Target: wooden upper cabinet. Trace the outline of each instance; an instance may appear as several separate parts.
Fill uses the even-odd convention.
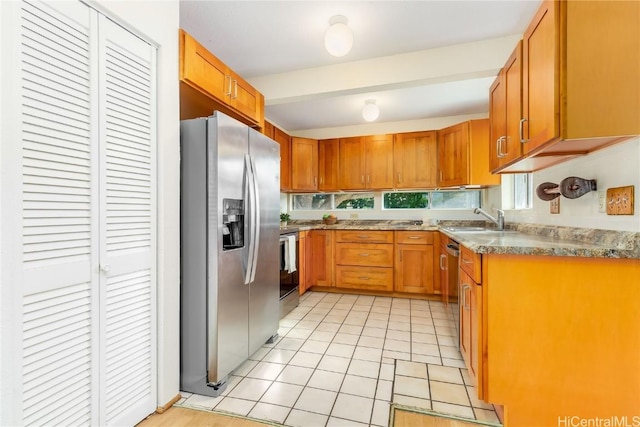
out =
[[[349,138],[343,138],[339,139],[339,188],[343,190],[357,190],[366,188],[364,157],[364,137],[351,137]]]
[[[523,138],[529,140],[523,150],[527,152],[559,136],[560,99],[559,94],[559,30],[559,2],[545,0],[534,17],[523,37],[524,57],[523,125]]]
[[[306,138],[291,137],[291,182],[293,191],[318,191],[318,141]]]
[[[282,192],[286,192],[291,191],[292,187],[291,182],[291,138],[287,133],[276,127],[274,127],[274,134],[273,139],[280,144],[280,157],[281,161],[280,166],[280,187]]]
[[[451,187],[468,185],[491,186],[500,184],[500,176],[491,174],[489,168],[489,154],[490,148],[489,119],[480,119],[461,123],[438,131],[438,187]]]
[[[640,26],[637,21],[640,14],[640,1],[595,2],[547,0],[543,2],[523,36],[522,59],[522,122],[519,136],[522,140],[522,156],[500,168],[500,172],[525,172],[538,170],[640,134],[640,78]]]
[[[375,135],[371,136],[344,138],[339,139],[339,188],[343,190],[386,189],[393,187],[393,135]]]
[[[365,162],[366,184],[366,189],[389,189],[393,188],[393,145],[394,137],[390,134],[384,135],[365,136]]]
[[[444,187],[466,185],[468,184],[468,172],[469,168],[468,164],[469,140],[468,141],[469,125],[468,121],[438,131],[438,186]]]
[[[180,86],[180,119],[186,119],[211,116],[214,110],[219,110],[243,122],[260,129],[264,127],[264,96],[254,88],[183,30],[179,31],[180,62],[179,66]]]
[[[338,184],[339,170],[339,140],[337,139],[318,140],[318,167],[319,181],[318,186],[320,191],[336,191],[340,189]]]
[[[522,42],[520,41],[492,86],[490,92],[490,170],[495,170],[506,164],[510,163],[521,156],[522,152],[519,129],[522,115]]]
[[[437,186],[437,136],[435,131],[426,131],[424,132],[416,132],[395,134],[395,138],[393,154],[394,162],[394,188],[400,189],[415,188],[432,188]]]

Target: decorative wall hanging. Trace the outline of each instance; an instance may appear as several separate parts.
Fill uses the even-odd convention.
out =
[[[551,182],[545,182],[539,185],[536,190],[536,194],[541,200],[550,201],[562,195],[563,196],[570,199],[576,199],[591,191],[597,191],[596,180],[591,180],[575,177],[567,177],[561,181],[559,185]]]

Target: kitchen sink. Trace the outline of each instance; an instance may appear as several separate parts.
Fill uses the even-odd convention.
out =
[[[441,227],[445,230],[454,233],[468,233],[491,234],[516,233],[516,230],[498,230],[494,228],[489,228],[474,226],[448,226],[444,227]]]
[[[447,227],[442,227],[446,230],[452,232],[464,232],[475,231],[475,232],[488,230],[484,227],[470,226],[445,226]]]

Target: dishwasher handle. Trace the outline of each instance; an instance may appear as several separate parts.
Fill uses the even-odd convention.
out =
[[[455,257],[459,257],[459,245],[455,243],[448,243],[446,246],[447,253]]]

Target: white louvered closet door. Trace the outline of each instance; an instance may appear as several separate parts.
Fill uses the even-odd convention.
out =
[[[100,138],[100,229],[101,299],[100,314],[101,358],[103,362],[101,372],[101,400],[105,405],[100,425],[133,425],[155,409],[156,377],[155,352],[156,348],[155,241],[155,112],[155,51],[146,43],[101,15],[99,24]]]
[[[22,409],[24,425],[134,425],[156,408],[155,184],[155,49],[80,2],[21,2],[22,149],[23,279],[23,358]]]
[[[96,140],[92,140],[90,41],[90,9],[78,3],[65,3],[57,10],[38,2],[23,2],[21,14],[22,121],[23,297],[23,419],[25,425],[88,425],[97,423],[94,398],[96,386],[97,336],[98,273],[93,267],[97,258],[97,233],[95,185]]]

